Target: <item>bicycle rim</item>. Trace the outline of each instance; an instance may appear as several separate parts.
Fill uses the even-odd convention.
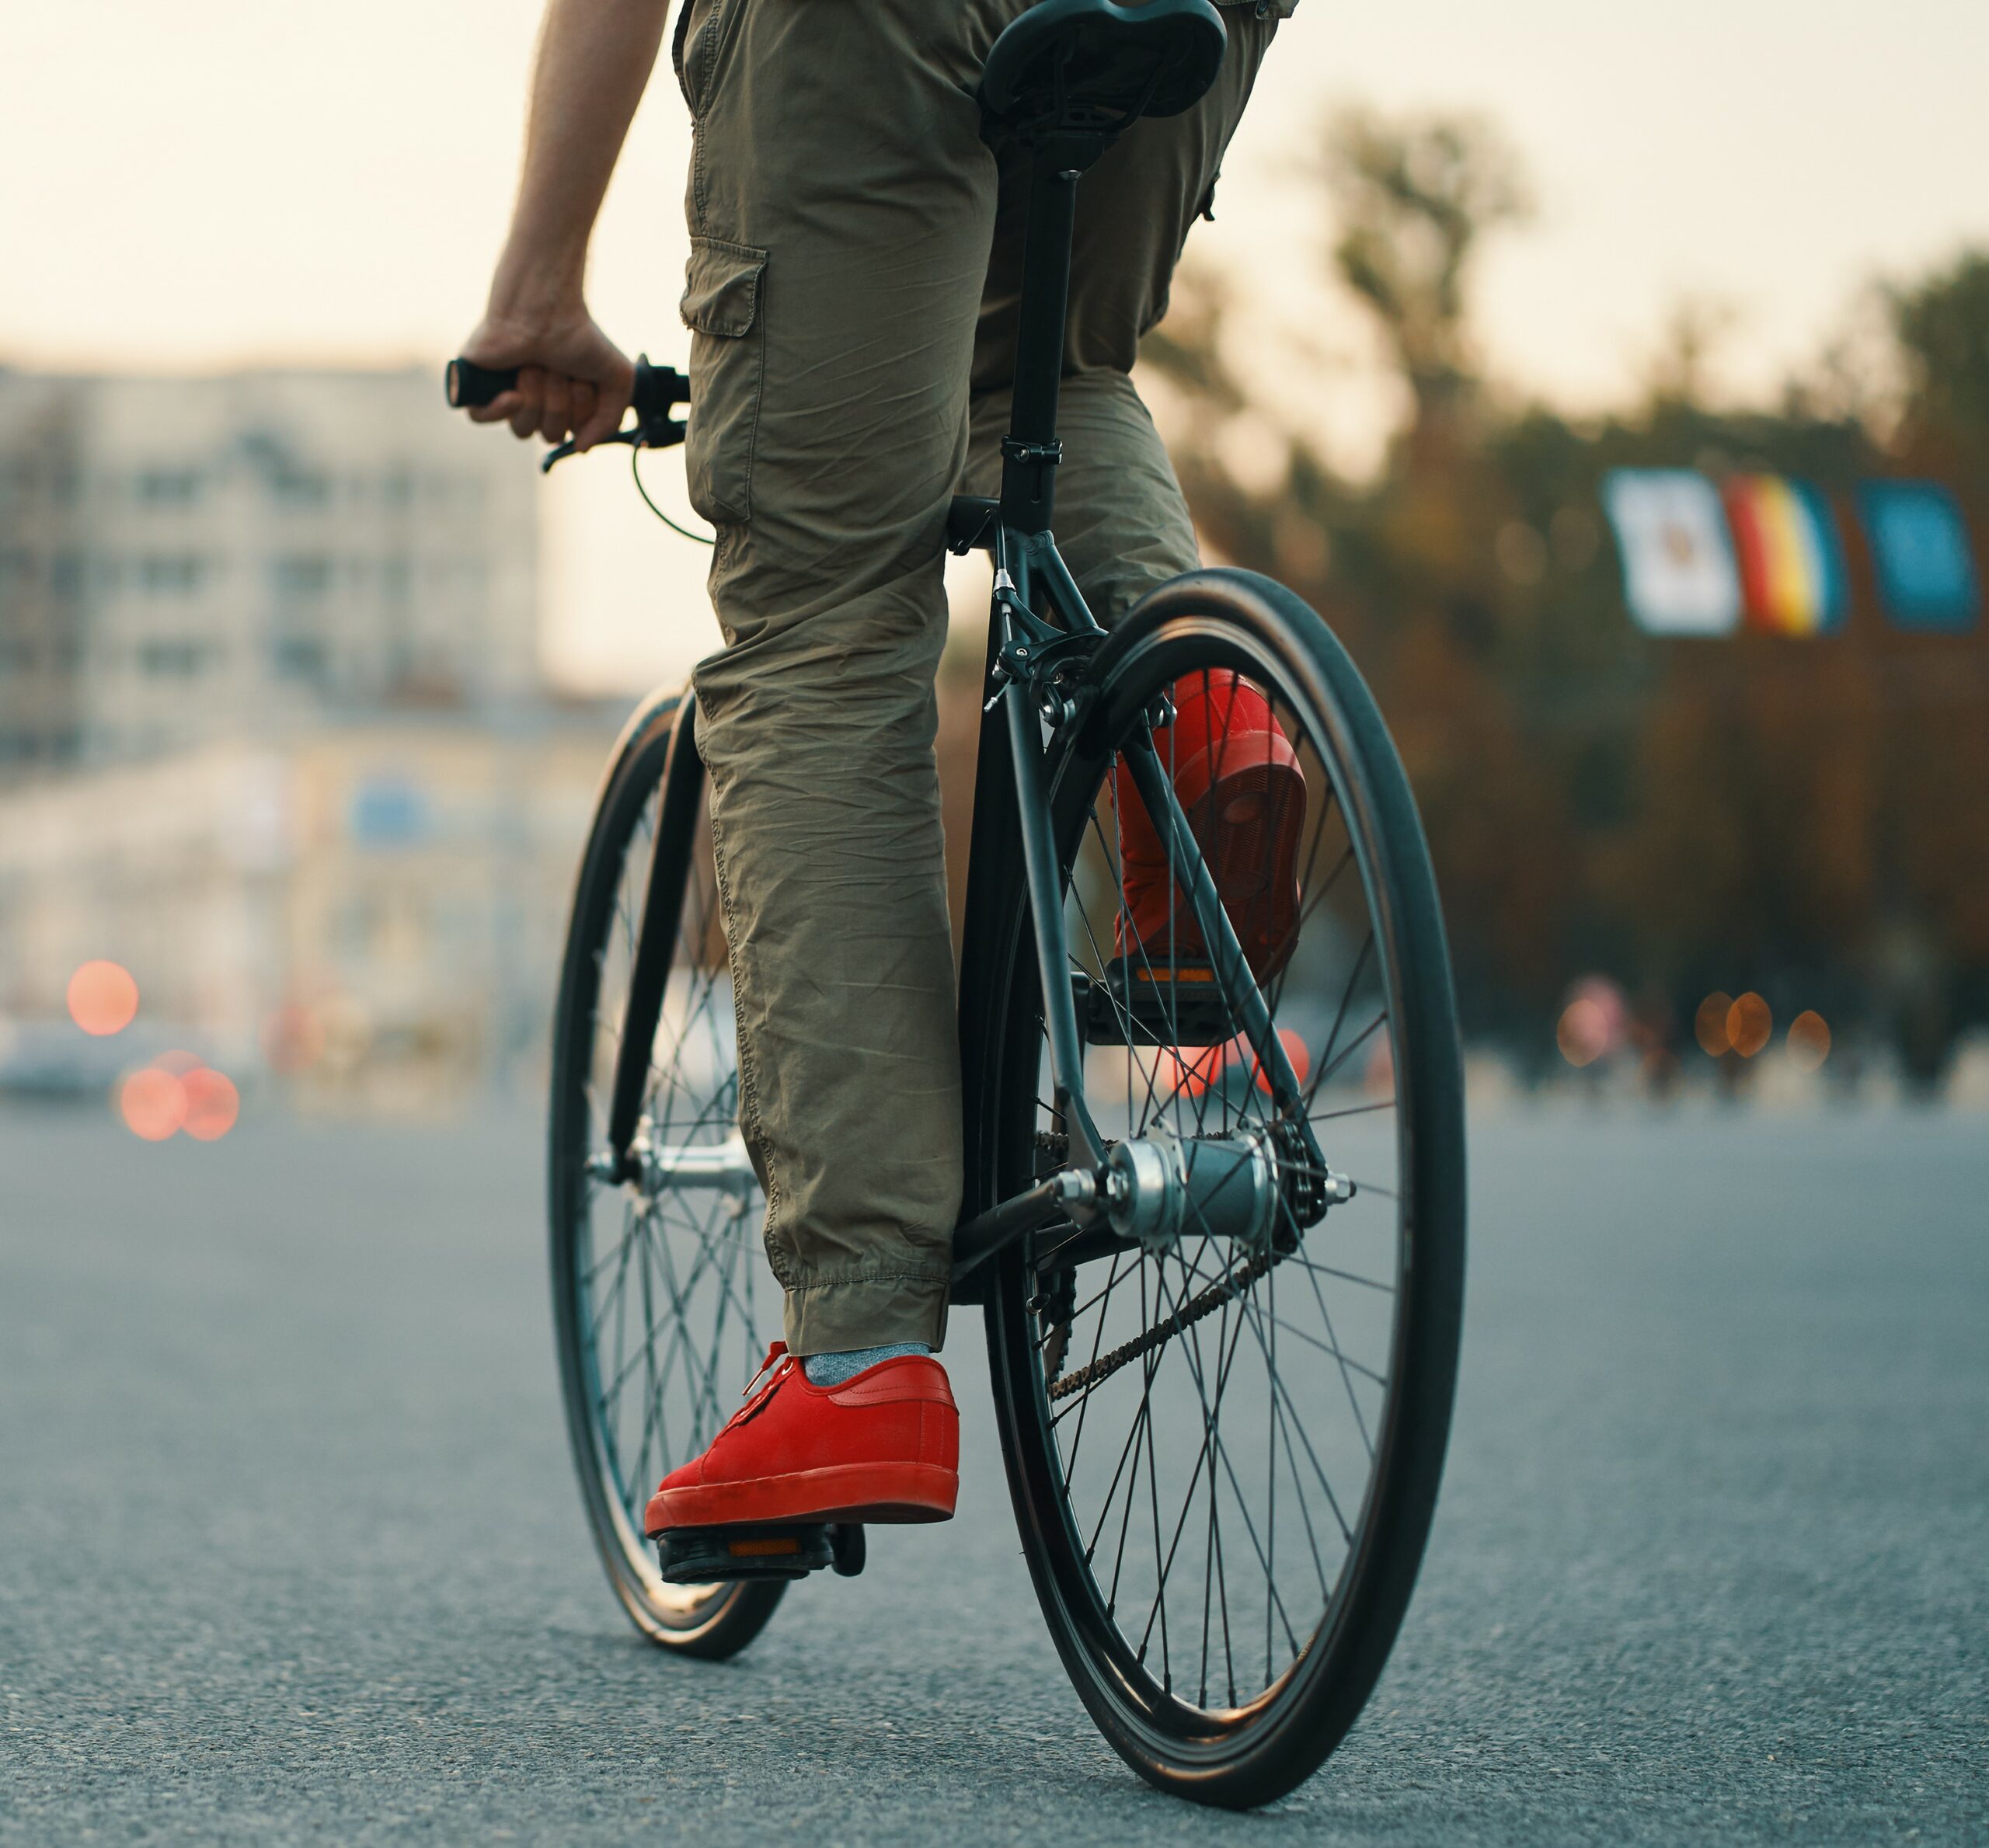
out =
[[[1304,777],[1305,816],[1287,853],[1298,896],[1252,920],[1279,882],[1275,865],[1231,915],[1247,946],[1287,931],[1284,959],[1265,949],[1263,987],[1325,1161],[1358,1190],[1308,1227],[1288,1209],[1270,1246],[1250,1250],[1190,1223],[1172,1248],[1089,1255],[1071,1227],[1050,1227],[1002,1262],[988,1312],[1005,1456],[1040,1599],[1078,1690],[1109,1740],[1144,1777],[1180,1794],[1226,1805],[1262,1802],[1290,1788],[1320,1763],[1359,1713],[1399,1625],[1427,1531],[1448,1424],[1461,1307],[1464,1206],[1461,1088],[1447,958],[1426,855],[1399,765],[1353,667],[1311,611],[1263,579],[1199,572],[1148,599],[1101,651],[1098,704],[1055,768],[1052,809],[1066,868],[1071,972],[1088,995],[1087,1097],[1106,1136],[1228,1136],[1270,1131],[1280,1115],[1229,998],[1190,990],[1194,937],[1178,894],[1160,924],[1137,924],[1123,898],[1127,838],[1111,767],[1168,692],[1192,713],[1194,684],[1237,673],[1266,694]],[[1005,934],[998,1049],[981,1091],[997,1192],[1014,1192],[1065,1157],[1053,1111],[1032,944],[1018,908]],[[1256,829],[1274,862],[1281,818],[1263,813],[1290,785],[1216,775],[1206,799],[1232,801],[1224,827]],[[1192,724],[1149,733],[1179,787]],[[1217,839],[1217,816],[1186,804],[1199,837]],[[1248,868],[1231,865],[1225,889],[1252,886]]]
[[[590,1525],[615,1594],[639,1629],[658,1644],[695,1655],[729,1655],[758,1634],[785,1589],[779,1582],[687,1587],[664,1584],[642,1529],[646,1498],[661,1477],[707,1446],[762,1357],[780,1307],[762,1276],[758,1231],[765,1204],[756,1185],[686,1186],[672,1177],[668,1161],[652,1158],[632,1181],[608,1178],[609,1105],[652,861],[659,851],[681,856],[688,867],[636,1141],[657,1157],[687,1150],[720,1157],[734,1143],[737,1080],[730,990],[702,804],[686,837],[659,840],[660,791],[678,704],[673,698],[646,707],[625,731],[601,800],[578,882],[556,1025],[549,1172],[554,1310],[570,1433]]]

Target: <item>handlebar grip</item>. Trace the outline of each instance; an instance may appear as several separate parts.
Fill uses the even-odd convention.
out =
[[[517,385],[519,368],[488,369],[458,357],[448,361],[445,371],[445,395],[451,408],[462,409],[486,405]]]

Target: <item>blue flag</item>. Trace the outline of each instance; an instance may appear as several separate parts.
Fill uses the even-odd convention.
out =
[[[1972,628],[1980,614],[1980,594],[1966,527],[1959,505],[1948,489],[1931,482],[1869,481],[1858,489],[1858,503],[1872,559],[1881,604],[1896,627],[1917,631],[1955,632]]]

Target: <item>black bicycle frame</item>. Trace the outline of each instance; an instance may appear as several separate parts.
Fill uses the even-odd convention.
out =
[[[705,768],[695,745],[695,700],[686,695],[678,707],[666,759],[653,851],[618,1054],[608,1125],[612,1178],[618,1183],[637,1178],[639,1165],[632,1148],[640,1124],[656,1032],[659,1024],[690,870],[696,810],[704,786]]]
[[[1072,1168],[1097,1170],[1108,1152],[1083,1095],[1083,1043],[1064,920],[1064,884],[1046,788],[1045,740],[1080,711],[1085,661],[1105,635],[1055,547],[1051,527],[1060,447],[1056,433],[1077,183],[1109,137],[1061,134],[1046,137],[1035,151],[1020,298],[1012,412],[998,499],[960,496],[950,511],[947,542],[954,551],[988,550],[994,568],[984,712],[1003,707],[1003,724],[982,727],[972,864],[990,864],[983,834],[1008,821],[990,794],[1004,782],[1012,786],[1026,870],[1057,1115],[1068,1133]],[[664,778],[663,802],[620,1046],[609,1123],[614,1175],[632,1178],[640,1168],[635,1144],[688,872],[691,822],[705,774],[695,743],[695,701],[685,699],[676,722]],[[1279,1107],[1299,1123],[1310,1146],[1298,1081],[1149,731],[1125,753],[1141,800],[1169,842],[1179,880],[1224,991],[1232,1001]],[[954,1277],[961,1281],[1008,1243],[1069,1213],[1071,1200],[1046,1181],[967,1220],[955,1232]],[[969,888],[969,916],[987,914]]]

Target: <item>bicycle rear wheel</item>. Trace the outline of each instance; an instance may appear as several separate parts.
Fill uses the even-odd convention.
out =
[[[590,1526],[615,1592],[636,1627],[657,1644],[705,1658],[733,1655],[759,1633],[785,1588],[779,1580],[686,1587],[664,1583],[642,1529],[646,1498],[662,1475],[706,1448],[780,1327],[780,1300],[760,1275],[762,1197],[736,1138],[737,1080],[734,1017],[703,802],[665,806],[662,788],[673,749],[691,748],[675,696],[653,699],[625,728],[604,783],[577,882],[555,1023],[549,1170],[552,1276],[556,1332],[570,1436]],[[610,1106],[653,870],[660,859],[681,879],[682,900],[667,930],[669,952],[628,1177],[611,1174]]]
[[[1190,1221],[1159,1248],[1054,1225],[1005,1253],[986,1289],[997,1415],[1015,1511],[1042,1609],[1079,1694],[1109,1742],[1151,1783],[1199,1801],[1242,1808],[1281,1796],[1318,1766],[1361,1711],[1405,1613],[1433,1514],[1451,1408],[1461,1321],[1465,1206],[1461,1072],[1447,955],[1429,859],[1404,773],[1358,672],[1315,614],[1280,587],[1246,573],[1203,571],[1150,596],[1100,648],[1095,702],[1050,767],[1054,828],[1067,875],[1066,922],[1086,1039],[1085,1092],[1106,1137],[1291,1137],[1291,1116],[1304,1115],[1326,1161],[1358,1188],[1314,1224],[1280,1199],[1280,1223],[1253,1247]],[[1304,1092],[1296,1113],[1277,1108],[1230,996],[1169,933],[1130,929],[1112,771],[1126,747],[1148,736],[1171,774],[1179,750],[1166,698],[1232,671],[1263,691],[1296,753],[1306,786],[1285,959],[1266,956],[1263,990]],[[1068,1159],[1062,1122],[1054,1115],[1039,982],[1019,867],[977,866],[966,991],[970,1182],[976,1207],[1018,1192]],[[1269,859],[1282,831],[1261,787],[1221,797],[1236,814],[1187,813],[1197,838],[1258,840],[1268,858],[1255,878],[1229,854],[1224,890],[1278,888]]]

